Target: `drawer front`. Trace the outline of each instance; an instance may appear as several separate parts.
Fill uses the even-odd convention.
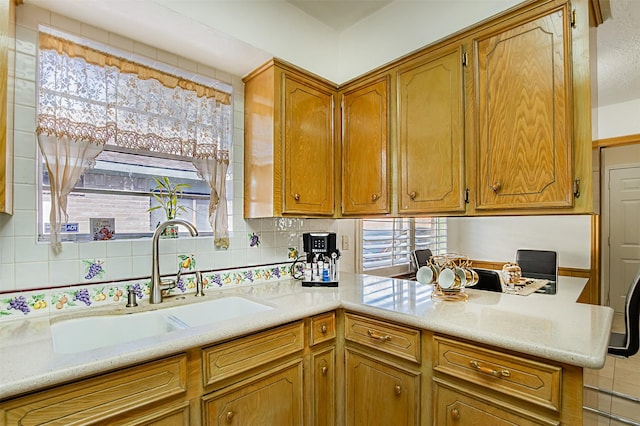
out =
[[[459,426],[470,425],[485,425],[500,426],[517,425],[521,426],[544,425],[560,425],[559,421],[526,411],[514,406],[503,404],[499,402],[489,400],[482,395],[436,379],[434,383],[435,401],[434,425],[455,425]]]
[[[187,364],[186,354],[163,360],[149,363],[45,391],[14,400],[0,405],[0,424],[13,425],[71,425],[90,424],[104,420],[159,400],[186,392]]]
[[[331,312],[324,314],[318,315],[311,318],[310,335],[310,346],[334,339],[336,336],[336,329],[335,312]]]
[[[469,344],[458,342],[438,336],[434,336],[435,351],[434,370],[451,375],[494,390],[556,411],[560,409],[562,373],[561,367],[542,363],[482,348]]]
[[[345,340],[352,341],[420,364],[420,331],[353,314],[345,313]]]
[[[208,386],[237,374],[244,372],[282,357],[302,350],[304,343],[304,322],[297,322],[283,327],[249,336],[202,350],[204,386]]]

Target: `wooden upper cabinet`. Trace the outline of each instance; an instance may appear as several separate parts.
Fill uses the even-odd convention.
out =
[[[531,13],[525,21],[521,19],[517,26],[505,27],[499,31],[486,32],[474,38],[476,61],[475,97],[477,104],[475,118],[477,133],[476,144],[476,209],[518,209],[571,207],[573,202],[572,146],[571,61],[571,40],[568,2],[549,10]]]
[[[12,198],[12,159],[13,127],[11,121],[12,115],[9,114],[8,105],[9,94],[13,96],[14,76],[9,71],[9,52],[15,49],[15,7],[14,0],[0,0],[0,213],[13,213]]]
[[[284,118],[283,142],[284,150],[284,206],[283,213],[291,213],[316,215],[332,215],[334,211],[335,148],[333,124],[335,92],[284,73],[284,104],[283,108]]]
[[[388,169],[389,121],[389,76],[384,76],[351,90],[347,89],[342,95],[342,213],[346,215],[363,214],[382,214],[389,213]]]
[[[329,83],[313,77],[294,67],[276,60],[272,60],[245,78],[245,137],[244,214],[245,218],[275,217],[286,215],[309,216],[331,216],[335,213],[336,145],[335,141],[334,122],[336,89]]]
[[[453,48],[443,49],[433,54],[401,67],[398,71],[398,128],[399,150],[398,197],[400,213],[459,212],[465,211],[464,194],[464,121],[462,63],[462,47],[458,46]]]

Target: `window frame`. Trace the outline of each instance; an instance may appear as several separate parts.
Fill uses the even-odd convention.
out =
[[[393,254],[391,254],[392,265],[377,268],[365,269],[364,253],[365,247],[365,228],[366,221],[389,221],[410,220],[409,233],[409,253],[420,248],[430,248],[434,254],[445,254],[447,251],[447,238],[448,226],[446,217],[422,217],[418,218],[410,217],[400,217],[398,218],[379,218],[361,219],[358,228],[358,240],[359,244],[358,251],[358,268],[361,273],[372,275],[393,277],[411,273],[413,271],[411,261],[407,253],[407,260],[399,263],[393,264]],[[416,220],[420,221],[426,219],[431,219],[436,227],[436,241],[435,245],[420,245],[416,246]]]

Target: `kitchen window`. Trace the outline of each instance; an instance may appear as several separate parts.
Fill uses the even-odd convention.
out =
[[[181,218],[191,221],[201,230],[213,233],[216,246],[227,248],[229,244],[229,218],[231,191],[231,172],[229,166],[229,152],[232,142],[232,120],[231,87],[223,83],[88,40],[41,27],[39,35],[38,71],[38,106],[36,130],[39,148],[39,240],[49,242],[56,253],[62,250],[61,241],[133,238],[151,235],[159,222],[175,217],[173,210],[156,208],[159,180],[183,188],[179,201]]]
[[[447,223],[446,218],[395,218],[363,219],[361,222],[362,272],[390,276],[410,272],[411,264],[409,255],[413,250],[429,248],[433,254],[444,254],[447,250]]]
[[[208,219],[210,188],[199,176],[189,158],[176,156],[169,158],[165,155],[160,157],[141,152],[113,149],[116,147],[107,147],[96,159],[95,167],[85,171],[67,198],[68,223],[61,225],[60,241],[89,241],[97,239],[91,227],[91,219],[110,218],[115,220],[115,239],[132,239],[150,237],[158,223],[165,220],[164,212],[160,209],[149,212],[148,209],[158,204],[152,194],[156,184],[153,177],[166,176],[175,184],[187,184],[179,201],[184,210],[178,217],[194,223],[201,235],[212,235],[212,229]],[[51,206],[49,175],[44,163],[40,161],[39,197],[38,236],[39,241],[48,242],[50,233],[49,214]],[[229,217],[229,232],[233,230],[232,211],[233,188],[232,179],[233,174],[230,165],[226,178],[226,206]]]

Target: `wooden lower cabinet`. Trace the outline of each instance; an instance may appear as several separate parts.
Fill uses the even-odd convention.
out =
[[[489,347],[355,313],[333,311],[210,346],[193,348],[183,353],[32,393],[0,402],[0,426],[27,425],[152,425],[157,426],[236,425],[347,426],[474,425],[582,425],[582,368]]]
[[[433,424],[438,425],[474,426],[487,425],[497,426],[517,424],[521,426],[536,425],[559,425],[559,422],[502,403],[498,400],[487,400],[481,392],[466,391],[462,388],[457,388],[453,385],[434,379],[435,397],[435,411]]]
[[[169,418],[177,419],[189,416],[187,406],[177,407],[173,404],[182,404],[187,396],[187,356],[182,354],[115,372],[65,385],[0,403],[0,425],[55,425],[66,426],[70,425],[117,424],[181,424],[169,422]],[[136,423],[126,419],[134,419],[141,415],[141,410],[153,406],[156,417],[150,414],[146,421]]]
[[[386,361],[346,348],[346,389],[345,416],[347,426],[389,426],[420,425],[420,372],[404,367],[392,361]]]
[[[312,393],[311,397],[312,413],[311,424],[315,426],[331,426],[335,424],[336,414],[335,396],[336,392],[336,379],[335,348],[333,345],[311,353],[311,367]]]
[[[249,379],[225,388],[203,397],[203,425],[268,425],[297,426],[303,424],[303,359],[297,361],[280,366],[260,374],[257,380]]]

